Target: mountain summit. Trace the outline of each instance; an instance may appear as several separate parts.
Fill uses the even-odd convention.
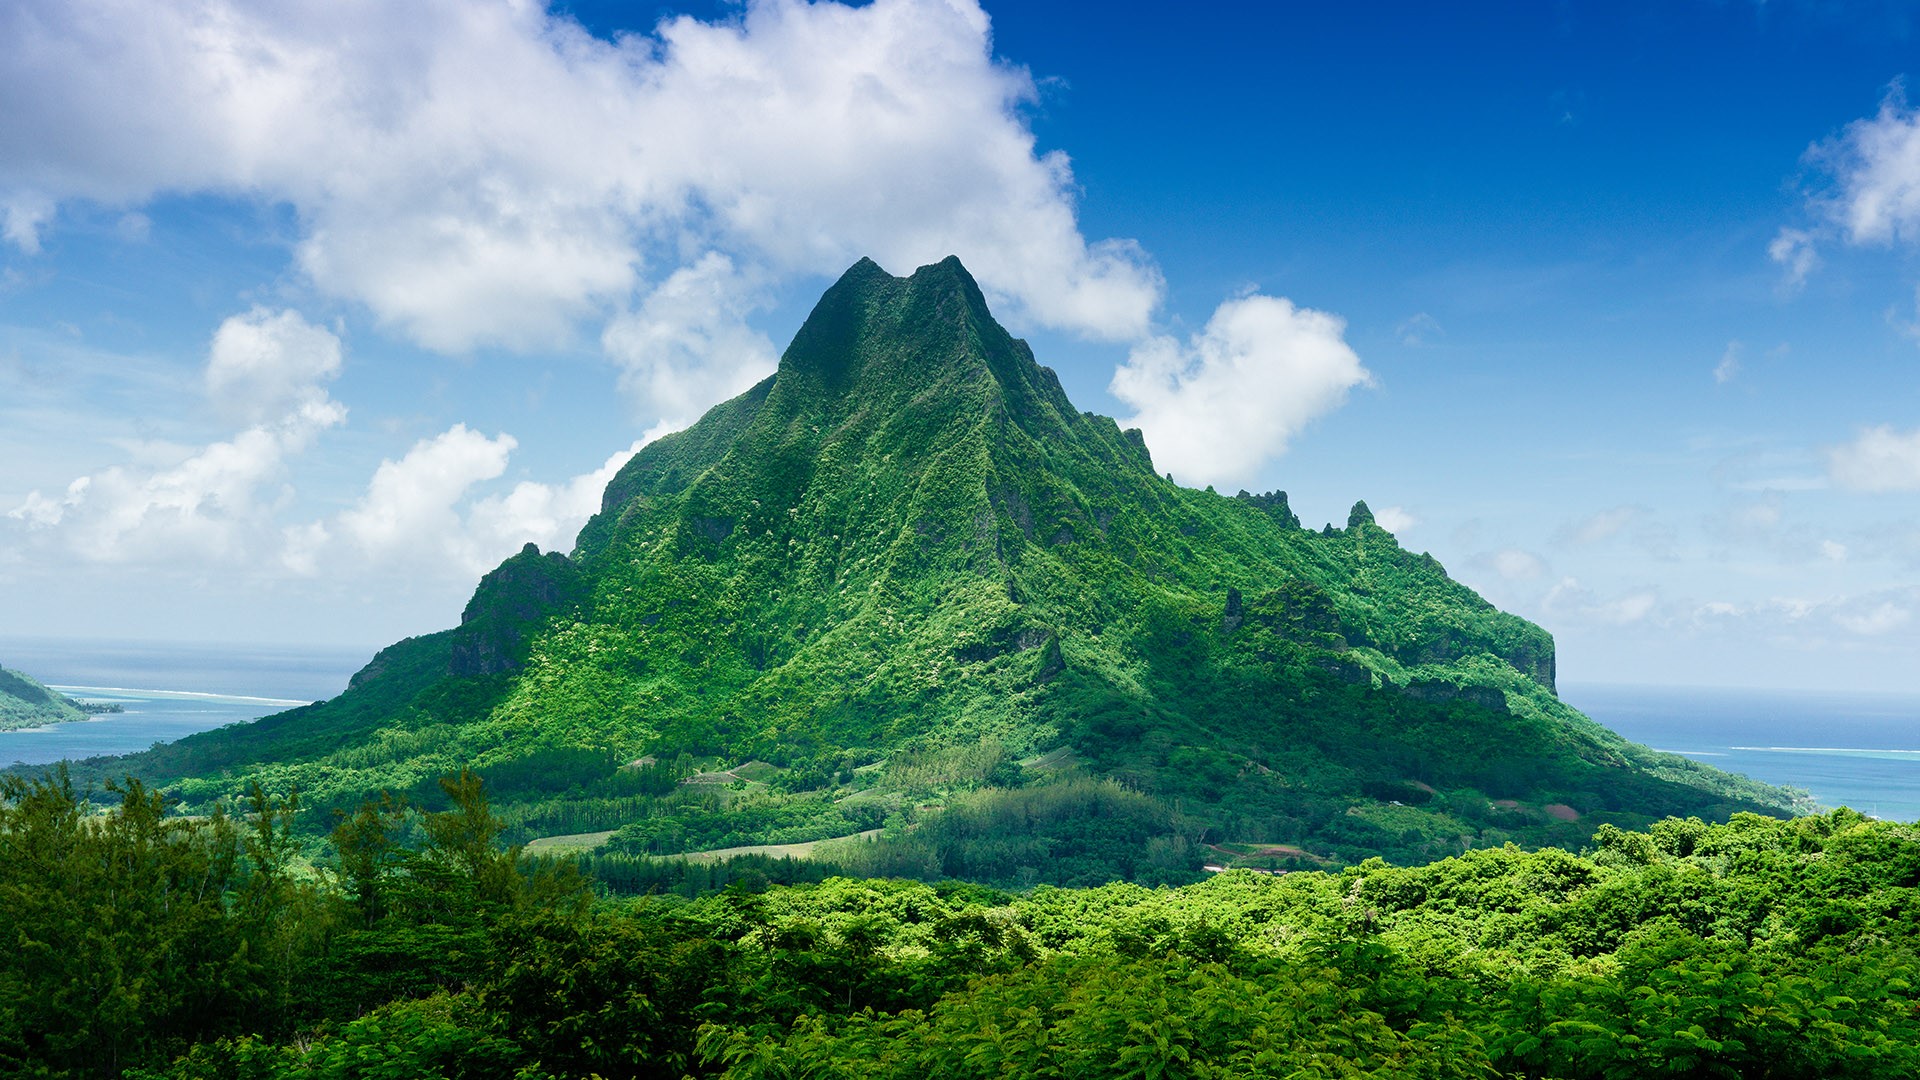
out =
[[[522,836],[615,830],[614,847],[646,854],[841,835],[884,824],[881,869],[1022,881],[1182,874],[1205,860],[1427,858],[1494,841],[1581,843],[1599,823],[1786,808],[1787,793],[1627,743],[1556,699],[1551,636],[1456,584],[1430,556],[1408,552],[1358,503],[1345,529],[1305,530],[1281,493],[1229,497],[1183,488],[1156,473],[1141,434],[1072,407],[1056,376],[993,320],[979,287],[952,257],[898,279],[864,258],[825,293],[769,378],[687,429],[646,446],[617,474],[570,556],[525,549],[483,579],[458,628],[384,649],[340,698],[150,752],[133,762],[194,803],[221,796],[255,775],[300,785],[310,805],[345,805],[383,788],[428,790],[440,772],[476,766]]]

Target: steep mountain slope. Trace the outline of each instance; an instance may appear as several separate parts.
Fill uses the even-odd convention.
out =
[[[84,719],[89,715],[80,705],[65,696],[53,691],[24,673],[0,667],[0,731],[13,730]]]
[[[907,867],[989,877],[1136,872],[1184,871],[1203,858],[1427,857],[1499,840],[1580,842],[1598,822],[1786,808],[1787,793],[1629,744],[1556,699],[1552,638],[1452,581],[1432,557],[1408,553],[1357,504],[1344,529],[1304,530],[1281,493],[1230,497],[1182,488],[1156,473],[1141,434],[1072,407],[1054,375],[994,321],[965,268],[952,258],[900,279],[863,259],[825,294],[768,381],[638,454],[615,478],[571,557],[526,549],[483,579],[458,628],[384,649],[339,699],[192,739],[131,761],[197,804],[253,779],[302,789],[311,803],[342,806],[379,789],[428,790],[435,775],[471,763],[486,776],[522,835],[622,828],[614,848],[653,853],[827,836],[885,824]]]

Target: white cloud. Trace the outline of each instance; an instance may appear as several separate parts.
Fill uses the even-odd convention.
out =
[[[1159,467],[1190,483],[1205,483],[1244,478],[1277,454],[1312,420],[1342,404],[1352,387],[1373,385],[1373,378],[1343,338],[1345,323],[1335,315],[1295,306],[1286,299],[1253,294],[1221,304],[1204,329],[1183,345],[1169,336],[1154,337],[1136,346],[1112,379],[1110,391],[1138,412],[1124,423],[1142,428]]]
[[[319,433],[344,422],[347,411],[317,384],[339,370],[339,340],[290,311],[275,313],[258,308],[225,321],[211,343],[206,373],[208,393],[228,402],[251,423],[233,437],[181,452],[152,447],[135,448],[133,464],[116,465],[72,481],[58,500],[34,491],[8,514],[39,530],[58,530],[62,545],[84,559],[100,562],[138,562],[232,560],[242,557],[269,528],[274,505],[284,492],[262,499],[262,489],[281,474],[287,459],[304,451]],[[151,461],[156,453],[168,455],[164,464]]]
[[[1886,94],[1875,116],[1851,122],[1838,136],[1809,150],[1809,159],[1829,170],[1837,189],[1819,204],[1854,243],[1887,243],[1920,241],[1920,111],[1908,108],[1902,88],[1897,84]]]
[[[1716,630],[1721,628],[1720,624],[1708,620],[1740,620],[1782,630],[1794,624],[1803,622],[1818,611],[1831,609],[1836,602],[1830,601],[1819,602],[1802,598],[1784,597],[1769,597],[1745,605],[1721,600],[1704,602],[1695,607],[1692,613],[1696,628]]]
[[[1692,631],[1717,642],[1745,640],[1751,644],[1809,653],[1860,653],[1885,655],[1896,671],[1903,671],[1914,646],[1915,611],[1920,609],[1920,588],[1909,586],[1816,599],[1777,596],[1740,604],[1721,600],[1695,606],[1690,621]]]
[[[1504,579],[1511,581],[1531,580],[1544,576],[1547,572],[1547,566],[1539,557],[1523,550],[1515,549],[1506,549],[1494,553],[1489,559],[1490,566]]]
[[[861,7],[760,0],[722,23],[670,18],[653,33],[600,41],[540,4],[430,0],[399,6],[356,0],[326,4],[25,0],[0,8],[1,194],[7,238],[31,252],[60,202],[77,199],[134,208],[164,193],[211,192],[291,205],[299,220],[298,265],[325,292],[364,303],[384,322],[432,348],[454,352],[488,344],[535,349],[567,336],[578,319],[621,308],[647,280],[665,281],[687,251],[717,250],[776,277],[837,272],[863,253],[904,268],[956,253],[1014,318],[1120,341],[1143,335],[1164,288],[1149,259],[1130,241],[1088,242],[1078,230],[1073,172],[1064,154],[1039,152],[1022,112],[1037,96],[1026,70],[994,60],[988,18],[971,0],[881,0]]]
[[[1889,424],[1863,429],[1853,442],[1829,448],[1827,452],[1828,470],[1833,481],[1843,487],[1865,492],[1920,491],[1920,430],[1898,433]]]
[[[1741,367],[1740,358],[1741,344],[1737,341],[1730,341],[1727,346],[1720,360],[1713,370],[1713,376],[1716,384],[1724,385],[1732,381],[1738,374]]]
[[[418,441],[402,458],[383,460],[356,504],[332,518],[283,529],[280,563],[294,573],[308,577],[326,570],[353,573],[395,568],[464,580],[487,571],[531,541],[551,551],[570,548],[581,526],[600,508],[601,495],[614,474],[644,445],[644,440],[610,456],[600,467],[555,485],[522,480],[504,494],[477,494],[478,488],[504,474],[517,441],[506,433],[491,438],[458,424],[439,435]]]
[[[475,484],[501,476],[518,441],[505,433],[491,439],[458,423],[438,436],[418,441],[400,460],[385,459],[376,470],[363,497],[352,507],[340,514],[330,531],[365,553],[378,557],[416,558],[423,561],[449,555],[470,564],[455,507]]]
[[[1615,626],[1623,626],[1641,622],[1653,614],[1658,603],[1657,593],[1649,589],[1638,590],[1609,599],[1602,599],[1571,577],[1565,577],[1542,598],[1541,609],[1548,614],[1584,622]]]
[[[33,528],[45,528],[57,525],[62,521],[68,510],[81,504],[91,483],[91,477],[81,476],[70,482],[63,498],[55,499],[47,497],[37,490],[32,491],[21,504],[9,512],[9,517],[27,522]]]
[[[150,473],[118,465],[74,481],[60,507],[50,509],[50,501],[36,491],[9,515],[63,530],[72,550],[86,559],[103,562],[226,559],[241,555],[250,534],[264,525],[272,506],[257,499],[260,487],[279,474],[286,458],[303,450],[318,432],[343,422],[346,412],[339,404],[325,399],[306,403],[274,423],[253,426],[226,440],[212,443],[172,467]]]
[[[469,511],[467,529],[482,566],[489,568],[530,541],[548,550],[570,550],[581,527],[599,510],[605,489],[616,473],[648,441],[643,439],[610,456],[599,468],[553,486],[524,480],[503,496],[490,496],[477,502]]]
[[[1399,534],[1418,525],[1419,519],[1403,507],[1397,506],[1388,506],[1374,513],[1375,524],[1391,533]]]
[[[40,249],[40,233],[53,215],[54,205],[51,199],[34,191],[17,191],[10,194],[0,189],[0,234],[27,254],[37,254]]]
[[[771,341],[744,323],[753,290],[725,255],[710,253],[675,273],[644,300],[637,311],[614,318],[603,331],[603,349],[622,367],[621,385],[645,402],[660,422],[645,438],[649,439],[688,426],[710,405],[741,393],[774,371],[778,358]]]
[[[1812,234],[1805,230],[1783,227],[1767,247],[1768,257],[1784,269],[1780,288],[1789,294],[1799,290],[1820,263]]]
[[[1775,597],[1769,599],[1760,609],[1775,612],[1790,621],[1801,621],[1811,614],[1818,606],[1815,602],[1799,598],[1785,597]]]
[[[226,318],[214,335],[205,374],[207,393],[220,406],[251,420],[278,414],[325,395],[318,385],[336,376],[341,366],[341,341],[328,330],[308,324],[297,311],[287,310],[276,312],[257,306],[247,313]]]
[[[1657,600],[1655,593],[1643,591],[1620,597],[1603,605],[1600,609],[1601,617],[1607,621],[1623,625],[1637,622],[1645,618],[1652,612]]]
[[[1846,545],[1830,539],[1820,541],[1820,549],[1822,557],[1832,562],[1840,563],[1848,560],[1849,551]]]
[[[1884,601],[1871,608],[1863,611],[1835,613],[1834,622],[1853,633],[1863,636],[1879,636],[1900,628],[1912,619],[1912,610],[1889,601]]]

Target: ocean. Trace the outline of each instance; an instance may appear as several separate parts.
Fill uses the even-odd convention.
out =
[[[1582,684],[1561,688],[1562,698],[1631,740],[1776,784],[1801,788],[1826,807],[1845,805],[1880,818],[1920,821],[1920,696]],[[91,720],[0,734],[0,763],[36,764],[143,750],[152,745],[336,695],[376,649],[310,649],[245,645],[90,642],[0,638],[0,664],[24,671],[74,697],[120,703],[126,711]]]
[[[1629,739],[1767,782],[1803,789],[1824,807],[1846,806],[1875,817],[1903,821],[1920,820],[1920,695],[1746,690],[1575,684],[1561,687],[1561,698]]]
[[[376,649],[313,649],[248,645],[0,638],[0,665],[22,671],[74,698],[119,703],[124,711],[81,721],[0,733],[0,764],[44,765],[63,760],[135,752],[200,731],[257,718],[338,694]]]

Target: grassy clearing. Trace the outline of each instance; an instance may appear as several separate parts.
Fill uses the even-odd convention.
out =
[[[774,858],[787,857],[803,859],[808,858],[819,845],[842,840],[866,840],[879,836],[883,830],[871,829],[845,836],[791,844],[751,845],[731,847],[664,857],[700,862],[717,862],[738,856],[753,855],[763,855]]]
[[[845,836],[798,843],[736,846],[668,856],[656,856],[663,859],[684,859],[697,862],[716,862],[743,855],[765,855],[771,857],[809,858],[818,845],[839,840],[872,839],[884,830],[871,829]],[[543,837],[529,842],[524,849],[529,855],[587,852],[601,847],[617,830],[601,831]]]

